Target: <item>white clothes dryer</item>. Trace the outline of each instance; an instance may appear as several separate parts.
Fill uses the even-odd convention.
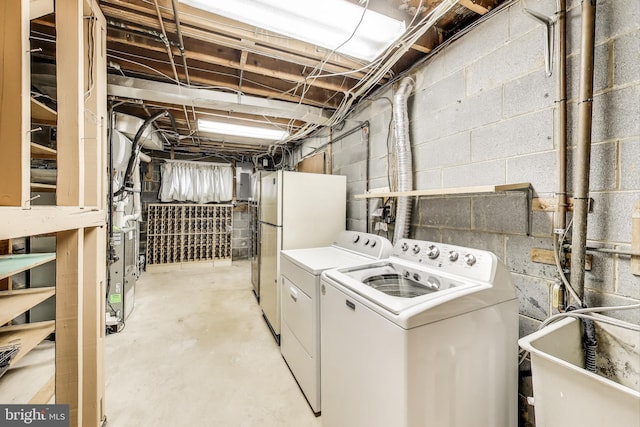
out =
[[[280,343],[282,355],[299,385],[314,413],[319,414],[321,410],[320,392],[321,388],[320,375],[321,370],[320,349],[320,274],[328,268],[356,266],[389,256],[393,245],[385,238],[377,235],[352,231],[343,231],[338,234],[334,243],[327,247],[286,250],[281,251],[281,328]]]

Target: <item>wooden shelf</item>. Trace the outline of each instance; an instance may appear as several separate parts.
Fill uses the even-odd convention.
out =
[[[24,324],[8,326],[0,328],[0,346],[19,342],[21,347],[16,357],[12,360],[11,365],[16,363],[45,338],[55,330],[55,321],[49,321]]]
[[[57,156],[57,151],[54,149],[32,142],[30,143],[31,149],[31,157],[33,158],[51,160],[56,160]]]
[[[106,225],[106,211],[95,207],[88,206],[84,207],[72,206],[33,206],[29,209],[24,209],[20,207],[2,207],[3,221],[0,221],[0,240],[3,240],[31,235],[37,235],[88,227],[100,227]]]
[[[34,98],[31,98],[31,114],[32,120],[36,123],[48,125],[57,125],[57,112]]]
[[[430,196],[439,196],[450,195],[469,194],[490,193],[507,191],[522,190],[528,190],[530,187],[530,183],[517,183],[515,184],[489,185],[469,187],[462,187],[446,188],[426,190],[418,190],[402,192],[371,193],[354,195],[354,199],[380,198],[397,197]]]
[[[29,254],[7,255],[0,256],[0,280],[10,276],[56,259],[56,253],[38,253],[36,254]]]
[[[32,183],[30,183],[30,187],[31,191],[36,192],[55,192],[56,190],[56,185],[54,184],[33,183]]]
[[[43,301],[49,298],[55,294],[55,287],[43,287],[41,288],[35,288],[16,290],[4,291],[0,291],[0,325],[3,325]]]

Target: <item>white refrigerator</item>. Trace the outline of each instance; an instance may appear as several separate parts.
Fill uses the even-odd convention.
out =
[[[260,304],[265,318],[275,338],[279,343],[280,327],[280,250],[330,246],[338,232],[346,230],[346,176],[279,171],[270,173],[263,173],[261,179],[260,216]]]

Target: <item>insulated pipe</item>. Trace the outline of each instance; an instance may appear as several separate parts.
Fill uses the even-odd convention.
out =
[[[558,69],[556,74],[556,78],[558,102],[558,122],[557,126],[558,132],[557,136],[558,140],[558,186],[557,190],[558,202],[557,212],[555,220],[555,231],[559,236],[563,235],[566,228],[567,188],[567,89],[566,85],[567,81],[566,76],[566,0],[558,0]]]
[[[582,6],[581,53],[578,121],[578,138],[575,156],[574,191],[573,227],[572,234],[571,270],[570,281],[578,296],[583,300],[584,288],[588,207],[589,199],[589,180],[592,122],[593,88],[594,66],[594,48],[596,0],[583,0]]]
[[[412,191],[413,184],[412,155],[409,135],[408,98],[415,84],[414,80],[410,77],[405,77],[400,83],[398,90],[393,101],[393,115],[395,127],[396,144],[397,182],[397,192]],[[411,209],[412,198],[405,196],[401,196],[397,198],[397,207],[393,243],[398,242],[401,238],[408,237],[410,229]]]
[[[120,196],[126,189],[127,184],[131,177],[139,158],[142,136],[149,126],[158,119],[166,116],[170,118],[174,132],[178,134],[175,120],[168,110],[164,110],[157,113],[153,116],[145,120],[135,135],[132,146],[132,150],[124,177],[122,187],[115,192],[113,196]]]

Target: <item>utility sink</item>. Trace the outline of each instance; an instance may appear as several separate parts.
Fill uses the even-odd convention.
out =
[[[584,354],[582,348],[582,331],[581,322],[573,318],[566,318],[550,325],[528,336],[521,338],[518,345],[530,352],[535,411],[536,427],[548,427],[569,426],[592,427],[612,426],[621,427],[640,427],[640,334],[621,327],[596,322],[596,331],[598,342],[597,373],[591,373],[584,369]]]

